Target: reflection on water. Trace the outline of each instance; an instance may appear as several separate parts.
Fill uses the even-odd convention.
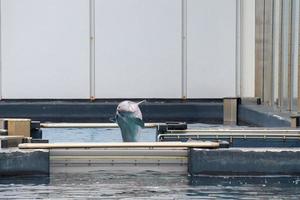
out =
[[[86,174],[85,173],[75,174],[54,174],[49,177],[45,176],[21,177],[1,177],[0,182],[0,198],[5,199],[38,199],[36,198],[49,199],[99,198],[114,199],[130,199],[134,198],[139,199],[197,199],[201,198],[205,199],[209,198],[216,199],[298,199],[300,194],[300,177],[279,176],[259,177],[228,177],[192,176],[146,171],[142,173],[134,174],[123,173],[123,172],[112,173],[104,171]]]

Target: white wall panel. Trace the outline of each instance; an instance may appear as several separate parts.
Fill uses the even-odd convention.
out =
[[[141,98],[145,97],[160,98],[180,98],[181,94],[181,0],[96,0],[96,5],[95,9],[96,15],[95,21],[96,27],[96,98]]]
[[[2,89],[4,98],[89,98],[89,93],[89,0],[2,0],[2,73]]]
[[[187,7],[187,54],[187,68],[188,92],[187,96],[190,98],[215,98],[229,96],[235,96],[235,62],[236,28],[236,0],[228,0],[224,1],[218,0],[188,0]]]

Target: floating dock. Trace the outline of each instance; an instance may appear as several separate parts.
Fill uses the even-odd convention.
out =
[[[188,170],[188,157],[190,148],[197,148],[214,149],[219,147],[219,143],[213,142],[134,142],[122,143],[67,143],[45,144],[20,144],[19,149],[45,149],[49,151],[50,155],[49,159],[50,173],[65,172],[87,172],[103,170],[132,171],[145,171],[143,170],[174,172],[186,174]]]
[[[196,175],[300,175],[300,148],[219,148],[219,144],[214,142],[154,142],[152,143],[106,143],[90,144],[86,143],[68,144],[19,144],[20,149],[16,148],[2,149],[0,152],[0,175],[42,174],[59,173],[93,172],[102,170],[135,172],[148,170],[152,171],[167,172]]]

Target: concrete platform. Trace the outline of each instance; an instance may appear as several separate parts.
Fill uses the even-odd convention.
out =
[[[206,149],[200,149],[194,148],[190,150],[188,171],[192,175],[291,175],[300,174],[300,148],[235,148],[210,150]]]
[[[45,174],[49,174],[49,151],[47,150],[38,150],[40,149],[32,150],[20,150],[16,148],[11,148],[7,149],[0,149],[0,176],[17,175],[26,175]]]

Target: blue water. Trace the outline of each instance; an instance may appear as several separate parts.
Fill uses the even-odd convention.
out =
[[[108,128],[110,129],[104,128],[84,128],[80,129],[76,128],[46,128],[42,129],[43,133],[43,139],[48,139],[50,143],[59,142],[122,142],[121,132],[119,128]],[[156,133],[156,129],[154,128],[141,129],[140,141],[144,141],[153,142],[155,141]],[[187,127],[193,129],[207,127],[220,127],[220,125],[198,124],[189,124]]]
[[[45,128],[47,129],[42,129],[43,133],[43,139],[48,139],[50,143],[59,142],[122,142],[122,139],[120,131],[118,128],[107,129],[99,128],[84,128],[80,129],[76,128],[69,128],[65,129],[59,128]],[[155,141],[155,133],[156,129],[155,128],[153,129],[143,129],[141,133],[140,141]]]
[[[147,171],[134,174],[126,172],[118,172],[100,171],[92,173],[62,174],[52,174],[48,176],[3,177],[0,177],[0,199],[99,199],[97,198],[106,199],[300,199],[300,177],[296,176],[259,176],[255,177],[243,176],[236,177],[220,176],[196,176],[192,177],[187,175]],[[53,142],[113,142],[122,141],[119,129],[75,129],[43,129],[43,138]],[[141,141],[155,141],[155,129],[144,129],[141,136]]]

